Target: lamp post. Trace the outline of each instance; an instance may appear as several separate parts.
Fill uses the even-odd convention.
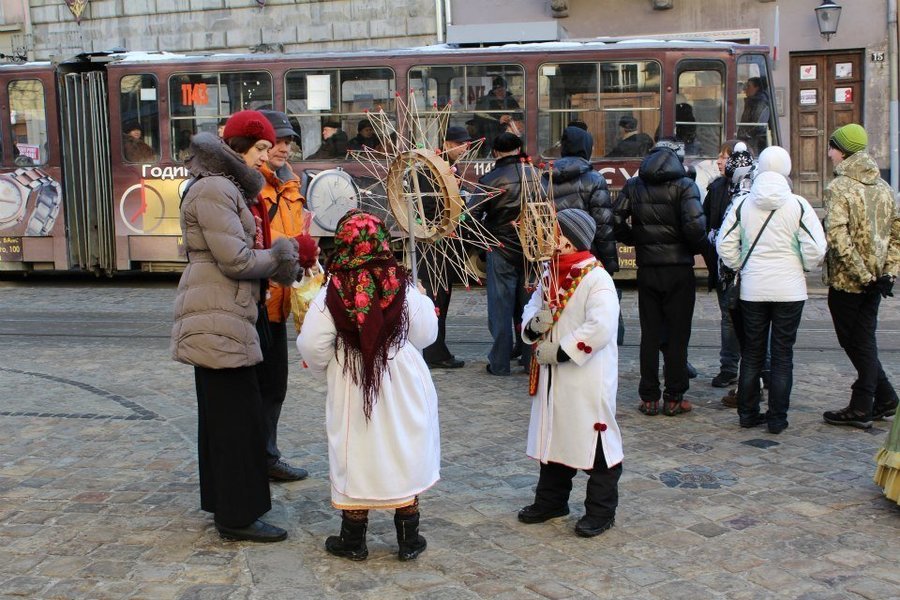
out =
[[[837,32],[842,7],[831,0],[823,0],[821,5],[815,8],[815,12],[821,36],[830,42],[830,37]]]

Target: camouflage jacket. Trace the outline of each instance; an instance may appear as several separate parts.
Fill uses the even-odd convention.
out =
[[[897,275],[900,268],[900,217],[892,188],[880,178],[880,172],[874,160],[866,153],[861,151],[850,156],[835,167],[835,178],[827,187],[824,194],[826,239],[828,243],[824,281],[833,288],[847,292],[859,293],[867,283],[883,274]]]

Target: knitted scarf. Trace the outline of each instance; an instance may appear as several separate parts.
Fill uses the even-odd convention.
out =
[[[326,304],[335,322],[338,340],[344,348],[344,371],[362,391],[365,417],[369,419],[378,395],[390,353],[405,341],[408,330],[407,316],[404,307],[408,274],[406,269],[397,263],[390,249],[390,235],[384,224],[377,217],[354,209],[343,217],[337,228],[334,239],[335,251],[327,265],[331,276],[326,293]]]
[[[550,287],[550,299],[552,304],[558,304],[559,300],[559,291],[568,289],[572,279],[578,275],[578,270],[573,275],[572,270],[577,263],[594,257],[589,250],[575,252],[570,254],[560,255],[556,258],[556,276],[555,280]]]

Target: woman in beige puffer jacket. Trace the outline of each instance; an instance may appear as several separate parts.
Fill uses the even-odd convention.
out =
[[[181,203],[181,226],[188,263],[178,287],[171,343],[173,359],[194,366],[198,401],[199,432],[198,443],[202,510],[214,513],[216,528],[223,538],[257,541],[277,541],[286,538],[286,531],[258,519],[271,508],[260,395],[254,366],[263,359],[256,327],[261,290],[266,290],[266,277],[289,285],[298,273],[296,241],[289,238],[279,239],[267,249],[263,216],[257,208],[257,196],[265,180],[257,169],[276,139],[269,121],[255,111],[241,111],[230,118],[225,131],[226,142],[211,134],[200,133],[193,136],[187,165],[193,177]]]

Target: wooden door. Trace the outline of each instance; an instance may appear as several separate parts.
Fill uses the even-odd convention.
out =
[[[791,80],[791,153],[792,158],[794,191],[808,199],[814,206],[821,207],[823,190],[832,177],[832,166],[827,157],[828,138],[835,128],[853,122],[862,124],[862,107],[864,51],[806,54],[792,53],[790,58]]]

